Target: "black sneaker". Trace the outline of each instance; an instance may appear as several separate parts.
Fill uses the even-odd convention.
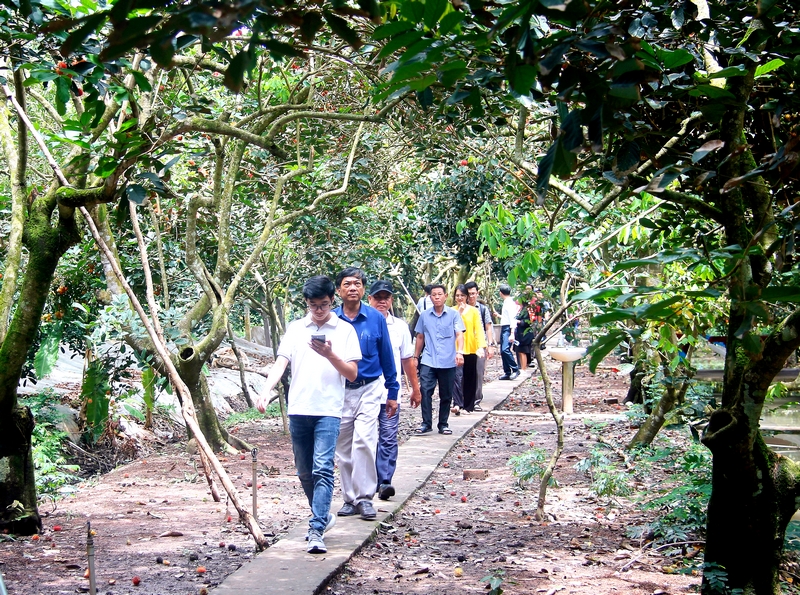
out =
[[[519,371],[515,371],[509,376],[509,380],[514,380],[519,377],[520,373]]]
[[[379,499],[383,500],[387,500],[396,494],[395,489],[391,484],[381,484],[378,490],[378,495]]]

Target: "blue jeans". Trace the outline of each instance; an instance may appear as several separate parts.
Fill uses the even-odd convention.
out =
[[[378,487],[382,484],[391,484],[394,473],[396,469],[398,450],[398,439],[397,441],[400,413],[400,408],[398,402],[398,410],[392,418],[388,418],[386,414],[386,405],[382,404],[380,410],[379,419],[379,436],[376,457],[376,466],[378,483]]]
[[[422,426],[432,429],[432,398],[433,394],[438,382],[439,396],[439,413],[437,426],[440,431],[448,427],[448,423],[456,368],[434,368],[421,363],[420,368],[420,386],[422,398],[421,406],[422,412]]]
[[[501,356],[504,374],[508,375],[519,370],[517,363],[511,349],[510,341],[511,329],[510,325],[503,325],[501,328]]]
[[[331,504],[334,484],[334,454],[340,426],[340,419],[335,417],[321,416],[289,415],[289,423],[297,474],[312,511],[312,517],[309,523],[309,527],[322,533],[326,526]]]

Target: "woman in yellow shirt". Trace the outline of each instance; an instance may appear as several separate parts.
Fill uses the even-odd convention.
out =
[[[463,355],[464,362],[463,367],[456,367],[456,377],[454,383],[452,412],[459,415],[462,410],[470,414],[474,410],[476,389],[476,385],[479,380],[477,370],[478,359],[483,356],[486,345],[486,338],[480,314],[477,308],[467,304],[468,292],[464,284],[459,284],[455,290],[456,309],[461,316],[465,326]]]

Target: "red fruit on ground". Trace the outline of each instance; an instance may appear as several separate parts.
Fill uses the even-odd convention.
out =
[[[466,496],[462,496],[461,499],[462,502],[465,503],[467,502],[467,498]]]
[[[232,516],[228,515],[226,520],[227,522],[231,522],[232,520]]]
[[[219,543],[219,547],[222,548],[224,548],[226,544],[225,543],[224,541],[220,541]]]
[[[453,491],[449,494],[452,496],[456,496],[458,494],[454,491]]]
[[[134,586],[138,586],[139,585],[141,581],[140,577],[136,576],[135,575],[132,579],[132,583]]]
[[[242,460],[246,459],[246,455],[242,454],[240,456],[241,461]]]
[[[460,163],[461,166],[467,166],[468,164],[468,160],[464,159],[465,160],[461,160]]]
[[[53,531],[61,531],[62,529],[63,528],[59,525],[55,525],[54,527],[53,525]]]
[[[202,574],[206,572],[206,568],[204,566],[201,566],[197,567],[196,571],[198,574]]]

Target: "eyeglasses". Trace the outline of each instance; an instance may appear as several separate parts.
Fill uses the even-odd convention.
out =
[[[307,304],[308,310],[319,311],[328,311],[334,305],[330,302],[323,304]]]

